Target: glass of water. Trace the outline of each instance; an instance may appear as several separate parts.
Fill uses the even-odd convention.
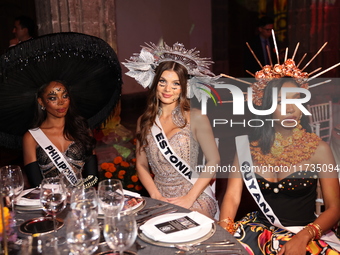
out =
[[[99,225],[97,219],[97,214],[94,210],[88,209],[90,210],[82,210],[80,215],[76,215],[72,213],[68,215],[68,222],[66,230],[67,234],[67,243],[70,250],[74,255],[88,255],[92,254],[97,250],[100,238],[100,230]]]
[[[64,186],[61,181],[59,177],[49,177],[51,178],[46,178],[42,180],[41,186],[40,201],[43,209],[47,214],[52,216],[53,218],[54,233],[56,234],[57,230],[56,217],[56,215],[63,211],[66,206],[67,193]]]
[[[125,250],[131,247],[135,240],[137,236],[137,226],[134,214],[129,214],[122,212],[114,216],[110,215],[105,215],[105,223],[103,231],[104,236],[107,243],[109,247],[115,251],[119,251],[120,255],[123,255]]]

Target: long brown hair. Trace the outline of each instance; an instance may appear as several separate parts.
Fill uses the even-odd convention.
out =
[[[147,146],[147,142],[146,137],[150,131],[150,129],[153,125],[155,121],[156,116],[159,110],[159,100],[157,97],[157,88],[160,78],[164,71],[170,70],[175,72],[178,76],[181,87],[181,91],[180,96],[178,100],[180,109],[183,116],[185,116],[184,112],[190,110],[190,104],[187,98],[187,83],[189,78],[187,69],[182,65],[176,62],[172,61],[166,61],[159,64],[155,70],[155,76],[153,80],[151,88],[150,88],[147,100],[147,106],[146,110],[140,119],[140,131],[136,134],[137,138],[140,143],[140,148]],[[187,124],[186,118],[183,127]]]

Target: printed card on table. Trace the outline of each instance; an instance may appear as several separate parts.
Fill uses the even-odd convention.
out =
[[[199,226],[201,224],[199,224],[189,217],[187,216],[176,219],[154,225],[158,229],[162,232],[166,234],[168,234],[176,232],[183,230],[188,229]]]

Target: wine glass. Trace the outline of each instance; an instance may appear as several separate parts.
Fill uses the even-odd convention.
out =
[[[41,186],[40,201],[42,205],[43,209],[47,214],[52,215],[53,219],[54,233],[56,234],[57,230],[56,221],[56,215],[62,211],[66,206],[67,193],[60,179],[60,177],[50,177],[42,180]]]
[[[88,255],[92,254],[97,250],[100,238],[100,230],[99,225],[97,219],[97,212],[91,209],[92,208],[88,208],[81,211],[81,214],[77,215],[71,213],[68,217],[68,222],[66,230],[67,234],[67,240],[68,246],[72,254],[79,255]]]
[[[137,226],[134,214],[130,214],[122,212],[114,216],[109,215],[105,215],[104,228],[103,232],[106,242],[110,248],[116,251],[118,250],[120,253],[120,255],[123,255],[125,250],[131,247],[134,242],[137,236]]]
[[[6,199],[7,204],[11,207],[13,214],[13,221],[16,226],[19,222],[22,222],[25,220],[21,219],[15,219],[15,203],[16,199],[24,189],[24,180],[22,172],[20,166],[14,165],[9,165],[0,168],[0,181],[1,191]]]
[[[82,169],[79,169],[75,167],[71,164],[72,169],[77,179],[77,183],[74,185],[66,178],[67,170],[65,170],[62,172],[61,172],[59,176],[63,185],[64,185],[67,193],[67,202],[70,202],[70,199],[74,188],[78,187],[82,187],[83,185],[82,173]]]
[[[98,198],[101,208],[106,215],[110,214],[113,215],[117,215],[122,209],[124,205],[124,195],[121,181],[116,179],[108,179],[101,181],[98,186]]]
[[[79,216],[83,210],[92,210],[97,213],[98,205],[98,201],[97,192],[95,188],[93,187],[86,188],[82,186],[73,189],[72,196],[71,194],[70,206],[74,214],[79,217]]]

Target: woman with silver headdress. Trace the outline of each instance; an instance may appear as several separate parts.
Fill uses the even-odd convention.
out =
[[[198,176],[193,169],[197,164],[198,149],[200,145],[206,158],[206,166],[214,166],[218,164],[220,159],[210,123],[207,117],[201,114],[199,110],[190,108],[190,102],[187,96],[191,94],[187,89],[195,89],[194,76],[190,80],[188,75],[199,75],[203,78],[207,78],[211,73],[206,67],[209,62],[197,57],[197,52],[184,50],[183,45],[177,43],[172,48],[166,45],[162,46],[157,46],[153,44],[143,48],[139,56],[135,56],[129,62],[124,63],[130,70],[127,74],[133,77],[142,85],[150,87],[147,102],[147,108],[143,115],[138,119],[137,130],[137,169],[140,180],[152,198],[168,202],[200,212],[213,218],[217,211],[217,204],[209,184],[215,172],[202,173]],[[152,177],[149,166],[154,176]]]

